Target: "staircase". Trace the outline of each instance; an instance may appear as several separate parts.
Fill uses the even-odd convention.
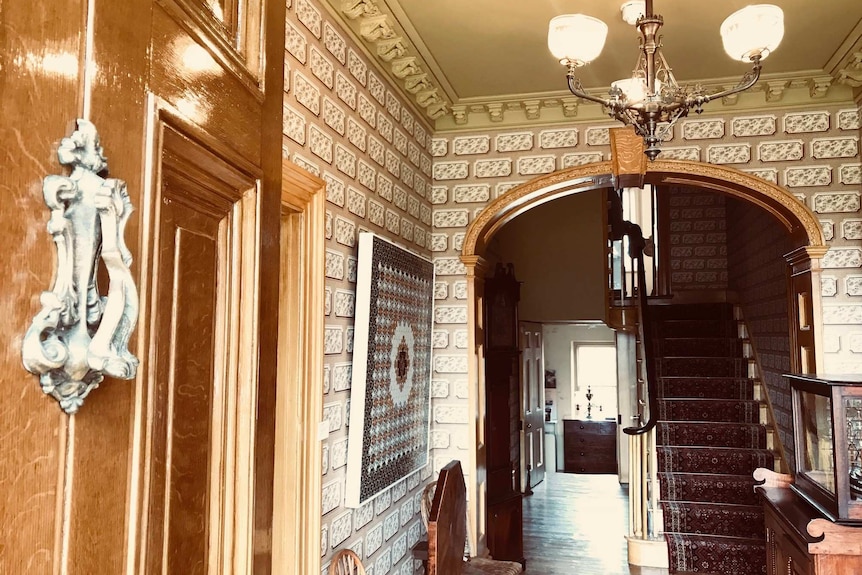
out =
[[[659,414],[656,435],[660,500],[669,552],[670,574],[750,575],[766,573],[763,512],[754,495],[752,472],[758,467],[774,468],[773,453],[767,449],[766,430],[760,423],[760,402],[754,399],[753,381],[748,377],[748,363],[744,356],[730,303],[650,306],[656,360]]]

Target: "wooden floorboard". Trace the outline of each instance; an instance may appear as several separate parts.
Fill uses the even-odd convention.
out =
[[[667,570],[644,570],[627,564],[627,549],[625,537],[628,531],[628,499],[627,486],[621,486],[616,475],[586,475],[562,473],[550,473],[535,489],[532,495],[524,497],[524,548],[528,575],[550,575],[574,573],[581,575],[646,575]]]

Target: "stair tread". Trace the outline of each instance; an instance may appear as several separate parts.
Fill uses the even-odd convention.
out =
[[[659,420],[656,426],[656,440],[659,445],[668,446],[708,446],[762,449],[767,449],[767,436],[766,429],[763,425],[756,423],[724,422],[680,421],[669,421]]]
[[[712,507],[725,509],[729,510],[736,509],[742,510],[763,511],[762,505],[735,503],[711,502],[679,500],[663,500],[658,501],[663,504],[672,504],[689,506],[694,507]]]
[[[658,420],[659,423],[668,423],[691,424],[698,424],[709,425],[722,424],[737,425],[757,427],[764,425],[759,423],[753,422],[718,421],[704,420]]]
[[[664,375],[657,378],[667,383],[682,382],[687,382],[692,380],[696,380],[701,383],[707,384],[711,383],[716,384],[730,382],[749,381],[754,382],[758,379],[744,376],[696,376],[674,375]]]
[[[764,449],[682,446],[658,446],[657,451],[659,469],[675,471],[688,471],[703,470],[714,475],[750,473],[759,467],[770,467],[775,463],[771,450]]]
[[[693,425],[697,425],[725,427],[735,427],[758,428],[763,427],[763,425],[759,423],[733,422],[696,421],[674,420],[658,420],[656,424],[670,424]]]
[[[658,474],[685,476],[690,476],[695,478],[700,477],[713,476],[718,475],[713,473],[683,472],[666,471],[657,471]],[[752,475],[748,474],[720,474],[725,481],[743,480],[750,482],[754,485],[754,479]]]
[[[720,334],[720,335],[701,336],[681,335],[674,335],[660,336],[656,339],[660,342],[690,342],[703,341],[713,343],[717,341],[726,341],[731,342],[744,341],[737,336]]]
[[[771,452],[771,450],[764,448],[742,448],[718,446],[703,446],[699,445],[687,446],[659,445],[658,448],[665,449],[674,449],[697,450],[712,451],[720,453],[731,453],[748,451],[757,452]]]
[[[717,403],[737,402],[742,403],[764,403],[758,399],[739,399],[715,397],[661,397],[660,401],[676,401],[688,403],[694,402],[698,402],[698,403],[710,401]]]
[[[715,360],[740,361],[747,358],[742,358],[730,356],[704,355],[690,355],[686,354],[684,355],[663,355],[661,359],[668,360],[685,360],[694,359]],[[726,377],[732,377],[731,375]]]
[[[717,535],[688,533],[666,532],[663,534],[670,536],[683,536],[687,538],[695,539],[708,540],[713,539],[722,540],[730,542],[738,542],[744,544],[749,544],[756,547],[764,547],[765,543],[765,538],[759,538],[743,537],[727,535]]]

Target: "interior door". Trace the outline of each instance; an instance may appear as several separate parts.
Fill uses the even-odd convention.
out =
[[[3,330],[3,370],[17,379],[14,420],[2,415],[0,471],[7,506],[0,503],[0,573],[115,575],[119,573],[270,573],[271,567],[272,486],[277,330],[281,145],[283,67],[262,65],[283,60],[285,2],[206,0],[67,1],[35,0],[3,5],[0,29],[4,82],[0,119],[4,132],[4,185],[15,192],[15,209],[0,209],[1,269],[20,271],[14,294],[4,291],[2,300],[17,302],[10,326]],[[125,181],[134,209],[125,234],[141,305],[138,324],[130,347],[140,360],[135,381],[104,381],[72,418],[62,413],[20,366],[20,337],[37,308],[38,293],[50,287],[54,248],[44,226],[50,215],[39,190],[45,175],[66,175],[56,156],[59,140],[71,134],[79,117],[96,125],[111,176]]]
[[[519,322],[519,329],[521,352],[521,372],[523,452],[524,484],[525,492],[537,485],[544,479],[546,471],[544,449],[544,371],[541,324],[529,322]]]

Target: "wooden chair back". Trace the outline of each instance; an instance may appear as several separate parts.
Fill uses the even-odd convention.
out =
[[[360,557],[353,551],[349,549],[341,549],[334,555],[329,568],[328,575],[366,575],[365,569],[361,562]]]
[[[456,460],[449,463],[440,471],[429,514],[428,531],[428,575],[460,575],[464,567],[464,554],[466,535],[466,487],[460,462]]]
[[[436,480],[426,485],[422,492],[421,501],[421,507],[420,507],[423,524],[427,533],[429,522],[430,512],[437,484]]]

